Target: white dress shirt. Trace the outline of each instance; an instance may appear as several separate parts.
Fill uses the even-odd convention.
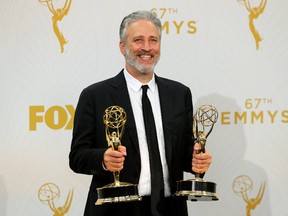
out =
[[[135,120],[138,138],[140,151],[141,165],[141,169],[139,182],[138,189],[140,196],[151,195],[151,179],[149,159],[149,155],[145,131],[142,107],[142,85],[148,85],[147,95],[148,95],[152,108],[156,126],[158,142],[161,160],[162,165],[164,182],[165,192],[166,197],[171,195],[169,184],[169,178],[165,152],[164,136],[160,104],[158,88],[156,83],[154,73],[152,79],[147,83],[142,83],[129,74],[125,68],[124,70],[124,74],[126,81]]]

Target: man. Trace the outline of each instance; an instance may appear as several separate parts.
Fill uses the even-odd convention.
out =
[[[82,91],[75,113],[73,136],[70,155],[70,166],[76,173],[93,174],[84,215],[111,216],[159,216],[187,216],[187,210],[186,201],[171,197],[176,189],[176,181],[183,179],[183,171],[203,173],[207,171],[212,157],[210,153],[197,154],[193,153],[193,145],[195,150],[199,149],[198,143],[194,147],[192,131],[192,116],[193,110],[191,93],[189,88],[177,82],[159,77],[154,72],[154,68],[160,58],[161,22],[150,11],[137,11],[125,17],[120,25],[120,50],[125,58],[125,68],[119,74],[112,78],[92,85]],[[165,189],[161,192],[163,196],[156,201],[149,196],[155,189],[151,189],[153,181],[151,182],[151,170],[155,168],[149,161],[150,157],[147,134],[144,124],[141,97],[142,99],[142,85],[148,85],[147,93],[152,106],[157,132],[157,141],[152,144],[158,145],[162,166],[159,170],[162,174]],[[117,203],[113,204],[95,205],[97,198],[96,188],[102,187],[113,182],[113,175],[114,171],[121,171],[120,181],[138,184],[139,194],[143,197],[143,201]],[[106,108],[115,105],[122,107],[127,112],[127,120],[121,141],[122,145],[116,152],[107,147],[105,132],[105,126],[103,122],[103,114]]]

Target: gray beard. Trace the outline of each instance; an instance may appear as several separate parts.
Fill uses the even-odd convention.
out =
[[[145,65],[141,64],[135,60],[131,54],[130,53],[128,49],[126,49],[126,53],[125,57],[128,64],[133,67],[138,71],[143,74],[147,74],[155,72],[154,71],[154,69],[159,60],[160,56],[157,57],[155,62],[154,63],[151,67],[145,67]]]

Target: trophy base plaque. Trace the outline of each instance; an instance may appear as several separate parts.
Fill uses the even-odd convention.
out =
[[[98,196],[98,200],[96,201],[95,205],[99,205],[111,203],[126,202],[136,201],[140,201],[142,200],[141,196],[138,195],[138,189],[137,185],[132,184],[123,182],[119,182],[117,183],[113,183],[97,189]]]
[[[177,181],[177,188],[176,192],[174,196],[182,198],[186,200],[195,201],[215,201],[219,200],[216,194],[216,183],[212,182],[205,181],[201,178],[197,179],[198,178],[194,179],[188,180]]]

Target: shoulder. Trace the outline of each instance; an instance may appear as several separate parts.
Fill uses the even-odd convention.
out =
[[[170,88],[175,90],[184,91],[190,91],[190,88],[182,83],[178,81],[162,77],[156,76],[155,74],[155,78],[158,86],[165,87],[170,89]]]
[[[102,94],[104,92],[109,90],[109,88],[118,87],[116,86],[121,85],[126,82],[124,77],[123,70],[122,70],[115,76],[110,78],[104,79],[106,80],[99,81],[88,86],[83,90],[83,92],[87,91],[88,92],[99,92]]]

